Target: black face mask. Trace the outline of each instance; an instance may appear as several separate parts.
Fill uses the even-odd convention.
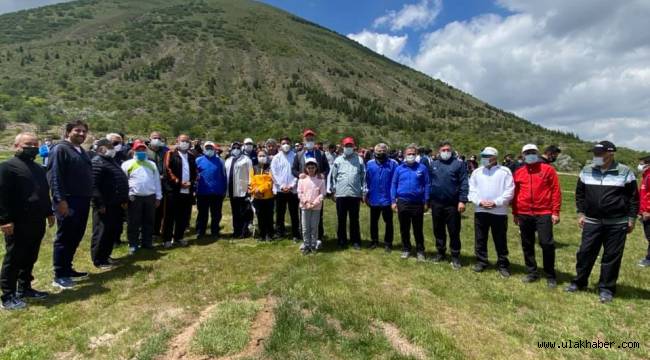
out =
[[[375,153],[375,155],[374,155],[376,159],[382,161],[386,159],[386,154],[384,153]]]
[[[17,156],[24,160],[28,160],[33,161],[35,158],[39,153],[39,148],[37,147],[23,147],[21,152],[18,153]]]

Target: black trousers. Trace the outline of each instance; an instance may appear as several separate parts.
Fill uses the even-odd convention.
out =
[[[478,263],[485,265],[489,265],[488,258],[488,251],[487,244],[489,233],[491,231],[497,254],[497,266],[500,268],[509,268],[510,264],[508,258],[507,235],[508,220],[507,215],[498,215],[481,212],[477,212],[474,219],[475,231],[475,255]]]
[[[286,212],[288,207],[291,224],[292,237],[301,239],[299,212],[299,200],[297,194],[290,192],[288,193],[278,192],[275,197],[276,207],[276,231],[278,235],[285,235],[286,229],[284,221]]]
[[[166,195],[167,194],[163,193],[163,197],[161,200],[161,206],[155,209],[155,215],[153,229],[153,235],[160,236],[162,235],[162,230],[164,215],[165,213]]]
[[[103,264],[107,263],[113,249],[113,245],[120,241],[123,225],[124,212],[119,203],[106,206],[105,214],[101,214],[97,208],[94,208],[92,217],[93,223],[92,228],[91,253],[91,259],[95,265]]]
[[[212,236],[218,236],[220,232],[220,222],[222,218],[222,208],[224,199],[224,195],[197,195],[197,208],[198,212],[196,222],[196,233],[204,236],[207,230],[208,218],[211,218],[210,228]]]
[[[452,257],[459,257],[461,249],[461,241],[460,237],[461,227],[461,215],[458,209],[458,204],[451,205],[447,205],[433,201],[431,201],[431,208],[433,227],[433,231],[436,243],[436,246],[438,253],[444,255],[446,251],[446,240],[447,232],[449,235],[449,243]]]
[[[533,274],[537,274],[537,264],[535,256],[535,252],[536,232],[542,251],[544,272],[547,278],[556,278],[555,265],[555,246],[553,236],[553,227],[551,215],[532,216],[526,215],[518,215],[520,229],[523,253],[526,266],[528,273]]]
[[[385,230],[384,241],[386,245],[392,245],[393,241],[394,232],[393,225],[393,212],[390,205],[386,206],[370,206],[370,234],[372,243],[377,243],[379,238],[379,220],[381,216],[385,224]]]
[[[356,197],[336,197],[337,223],[338,221],[337,234],[338,245],[344,246],[348,244],[347,231],[347,220],[349,220],[350,241],[354,244],[360,244],[361,240],[360,233],[360,225],[359,221],[360,207],[360,203],[361,199]]]
[[[259,237],[263,238],[267,236],[272,236],[274,231],[273,217],[274,213],[274,207],[275,199],[271,198],[272,199],[254,199],[253,203],[258,221]]]
[[[0,287],[2,291],[2,300],[5,300],[16,292],[17,288],[21,290],[26,290],[31,288],[32,274],[33,267],[37,260],[42,239],[45,233],[45,218],[26,222],[18,222],[14,223],[14,234],[9,236],[5,235],[5,244],[6,250],[0,274]]]
[[[53,265],[56,278],[69,277],[73,268],[72,263],[74,256],[86,230],[90,207],[90,197],[67,197],[67,201],[69,209],[69,213],[67,217],[62,217],[57,214],[57,228],[56,235],[53,246]]]
[[[163,223],[163,240],[166,242],[173,240],[178,241],[183,240],[185,231],[189,225],[192,207],[192,201],[193,199],[191,194],[187,194],[172,192],[174,193],[167,193],[165,204],[165,211]]]
[[[247,216],[247,211],[249,204],[247,204],[249,198],[243,197],[231,197],[230,201],[232,217],[233,233],[233,237],[237,237],[246,235],[247,231],[248,222],[246,218]]]
[[[400,229],[403,251],[411,253],[412,247],[410,240],[410,232],[412,227],[416,245],[416,251],[419,253],[424,253],[425,249],[424,243],[423,226],[424,204],[418,203],[409,203],[399,200],[397,201],[398,217],[400,225]]]
[[[650,260],[650,220],[648,221],[644,221],[642,222],[645,236],[648,241],[648,247],[647,252],[646,259]]]
[[[155,208],[156,196],[154,195],[147,196],[135,196],[134,200],[129,202],[128,213],[127,235],[130,248],[131,247],[137,247],[141,245],[144,247],[149,247],[153,245],[152,238],[154,232],[155,214],[156,206]]]
[[[601,258],[601,269],[599,283],[599,290],[614,294],[616,290],[616,284],[618,277],[628,228],[628,224],[619,224],[609,225],[585,223],[583,229],[580,247],[576,255],[577,259],[576,270],[577,274],[573,282],[581,287],[587,286],[589,277],[601,248],[605,249]]]

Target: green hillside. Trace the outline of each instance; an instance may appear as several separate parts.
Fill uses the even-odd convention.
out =
[[[95,132],[120,130],[133,135],[145,134],[154,128],[170,135],[187,130],[192,136],[223,141],[250,136],[257,139],[288,134],[296,136],[303,127],[317,128],[324,140],[337,141],[342,135],[353,135],[368,145],[381,139],[397,146],[413,141],[426,145],[445,139],[453,140],[462,152],[472,153],[489,144],[510,152],[517,152],[524,143],[559,144],[576,160],[585,161],[589,146],[573,135],[548,130],[496,108],[430,77],[394,62],[334,32],[269,6],[251,1],[206,0],[202,1],[158,0],[83,0],[0,16],[0,123],[23,122],[36,124],[41,131],[50,131],[71,115],[84,115]],[[638,153],[622,151],[622,158],[631,163]]]

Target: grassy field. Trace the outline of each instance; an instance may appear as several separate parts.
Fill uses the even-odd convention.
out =
[[[636,266],[647,245],[639,228],[628,238],[616,300],[611,304],[601,305],[594,291],[568,295],[562,289],[573,275],[580,232],[575,224],[573,189],[576,177],[562,176],[564,208],[562,223],[555,230],[560,288],[549,291],[544,282],[525,285],[520,280],[525,271],[517,228],[511,225],[508,236],[513,278],[501,279],[493,269],[478,275],[472,272],[473,234],[471,214],[466,214],[463,224],[462,270],[456,272],[448,265],[399,260],[399,250],[386,255],[383,250],[336,251],[330,237],[324,250],[314,256],[302,256],[290,240],[261,244],[251,239],[235,241],[210,239],[192,240],[190,247],[144,252],[127,258],[125,246],[114,252],[123,265],[110,271],[96,271],[89,262],[89,236],[84,240],[76,256],[76,269],[92,271],[90,277],[73,290],[59,293],[20,312],[0,312],[0,359],[152,359],[225,357],[283,359],[439,359],[487,358],[510,359],[650,358],[648,310],[650,271]],[[35,269],[35,288],[50,290],[53,230],[49,230]],[[539,350],[538,341],[616,341],[614,349],[567,349]],[[326,203],[326,235],[333,236],[336,223],[333,203]],[[434,251],[430,217],[425,218],[427,255]],[[368,210],[362,210],[362,238],[369,241]],[[617,349],[623,340],[639,342],[639,349]],[[229,206],[225,204],[224,233],[230,230]],[[591,281],[595,283],[600,270],[595,269]],[[495,260],[494,248],[490,245],[490,259]]]

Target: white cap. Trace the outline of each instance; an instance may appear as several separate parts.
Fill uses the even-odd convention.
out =
[[[245,144],[254,144],[253,140],[250,138],[245,138],[243,142]]]
[[[498,156],[498,151],[496,148],[492,147],[486,147],[481,151],[481,155],[484,156]]]
[[[204,149],[209,146],[212,146],[214,150],[215,147],[216,149],[215,143],[211,141],[206,141],[203,145],[203,147]]]
[[[538,147],[534,144],[525,144],[522,149],[522,153],[526,153],[524,152],[531,150],[536,150],[534,151],[540,152],[539,151]]]
[[[308,157],[310,158],[306,158],[305,163],[305,167],[308,164],[312,163],[318,166],[318,163],[316,159],[312,157]]]

